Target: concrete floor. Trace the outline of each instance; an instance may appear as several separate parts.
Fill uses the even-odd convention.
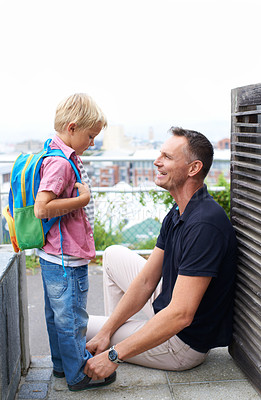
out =
[[[24,399],[28,400],[35,399],[61,400],[96,399],[102,400],[119,399],[133,400],[137,399],[162,400],[260,400],[261,396],[237,366],[229,354],[226,348],[213,349],[204,364],[192,370],[180,372],[173,372],[150,369],[125,363],[119,366],[117,370],[117,381],[107,387],[84,392],[69,392],[65,379],[58,379],[53,377],[49,346],[44,317],[44,304],[41,277],[38,269],[35,275],[27,275],[28,291],[30,338],[30,346],[32,358],[31,366],[26,377],[22,377],[16,399]],[[90,287],[88,298],[88,313],[96,315],[103,314],[102,275],[102,268],[95,265],[89,267]]]

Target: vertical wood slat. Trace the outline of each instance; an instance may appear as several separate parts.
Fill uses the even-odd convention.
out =
[[[233,89],[231,93],[231,220],[237,234],[239,255],[234,311],[234,331],[232,343],[229,347],[229,352],[257,389],[261,392],[261,270],[261,230],[260,226],[261,210],[261,190],[260,181],[261,151],[261,83]]]

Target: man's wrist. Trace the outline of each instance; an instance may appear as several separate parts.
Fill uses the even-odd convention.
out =
[[[119,358],[117,350],[116,351],[115,346],[113,346],[109,349],[108,356],[109,360],[114,363],[117,364],[123,363],[124,361]]]

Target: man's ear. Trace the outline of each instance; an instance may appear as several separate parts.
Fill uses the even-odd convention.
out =
[[[76,127],[76,123],[72,122],[68,124],[67,129],[68,133],[73,134],[75,131]]]
[[[190,166],[188,176],[192,176],[191,177],[196,175],[197,174],[202,170],[203,166],[203,165],[202,161],[198,160],[196,160],[192,162]]]

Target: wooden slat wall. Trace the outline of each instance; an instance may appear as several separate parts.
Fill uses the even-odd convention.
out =
[[[230,353],[241,368],[255,385],[257,389],[261,391],[261,84],[232,89],[231,158],[231,219],[237,235],[239,250],[238,268],[235,301],[234,330],[233,341],[229,348]]]

